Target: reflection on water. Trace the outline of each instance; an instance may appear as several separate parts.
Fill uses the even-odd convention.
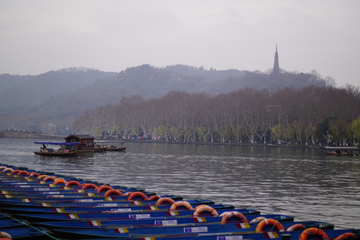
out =
[[[253,208],[264,212],[288,214],[303,220],[317,220],[324,221],[341,226],[360,228],[360,161],[359,157],[335,156],[326,156],[324,151],[317,149],[236,146],[191,145],[148,143],[128,143],[126,152],[89,153],[73,158],[49,157],[34,155],[33,153],[37,148],[32,142],[42,140],[24,139],[0,139],[0,163],[7,163],[19,166],[24,166],[37,170],[49,171],[107,183],[138,187],[161,194],[171,194],[180,195],[187,199],[194,198],[210,199],[218,203],[222,203]]]

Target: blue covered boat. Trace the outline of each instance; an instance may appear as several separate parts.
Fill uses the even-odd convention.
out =
[[[215,217],[213,216],[192,217],[182,216],[169,216],[165,217],[139,218],[137,219],[133,218],[113,220],[89,220],[87,221],[84,219],[77,221],[65,221],[43,222],[36,222],[36,224],[44,227],[53,228],[98,228],[123,227],[132,227],[136,226],[141,227],[147,226],[170,225],[195,224],[216,223],[220,223],[224,221],[222,216]],[[249,222],[253,221],[254,222],[261,218],[274,219],[280,222],[288,221],[291,222],[295,219],[290,216],[274,214],[259,215],[255,214],[243,215],[243,217]],[[236,218],[232,219],[228,219],[227,222],[231,222],[240,223],[239,219]]]
[[[275,232],[273,233],[285,232],[292,227],[298,224],[303,226],[302,230],[309,228],[315,228],[319,229],[323,225],[325,230],[327,228],[333,229],[333,226],[327,225],[326,223],[316,222],[284,222],[280,223],[276,221],[275,225],[268,219],[260,222],[251,224],[247,223],[233,223],[219,224],[215,223],[197,224],[191,224],[172,226],[163,226],[165,225],[146,227],[123,227],[103,228],[81,229],[53,229],[55,235],[60,237],[69,234],[74,234],[76,238],[97,237],[121,237],[125,238],[141,236],[152,237],[156,238],[161,235],[170,236],[174,235],[185,236],[190,236],[196,234],[206,234],[221,235],[225,233],[247,234],[250,233]],[[294,230],[290,230],[287,232],[291,232]]]
[[[294,222],[294,218],[290,216],[271,214],[261,214],[256,210],[245,208],[236,208],[232,205],[216,204],[210,200],[192,200],[176,202],[168,196],[158,196],[154,193],[149,193],[142,189],[124,187],[124,189],[110,186],[92,186],[88,188],[83,186],[99,184],[91,181],[85,181],[64,176],[62,181],[44,172],[30,173],[29,169],[19,168],[12,169],[8,166],[0,167],[0,197],[1,211],[15,213],[14,217],[4,214],[0,222],[7,231],[19,230],[8,234],[14,237],[24,234],[20,238],[29,237],[42,238],[53,232],[52,238],[56,237],[76,239],[86,238],[99,239],[104,238],[150,240],[171,239],[198,240],[206,239],[213,240],[242,240],[246,239],[263,240],[270,238],[283,238],[289,240],[309,240],[334,238],[344,239],[350,237],[360,238],[360,231],[348,229],[333,230],[334,225],[323,222],[310,221],[304,222]],[[29,224],[25,221],[21,222],[15,219],[5,219],[8,217],[26,219],[41,228],[21,226]],[[68,181],[75,185],[67,186]],[[100,191],[96,189],[104,188]],[[150,200],[150,196],[155,198]]]
[[[149,211],[125,211],[123,212],[119,211],[115,212],[97,213],[86,213],[82,214],[62,213],[26,213],[28,214],[20,213],[15,215],[21,218],[28,219],[32,221],[71,221],[82,220],[86,221],[91,220],[107,220],[132,219],[140,219],[158,217],[173,217],[180,216],[193,217],[195,210],[184,210],[176,211],[178,210],[171,211],[167,210],[161,211],[155,211],[151,210]],[[252,209],[244,208],[243,209],[235,208],[230,211],[235,211],[247,216],[251,214],[259,216],[260,212]],[[217,213],[220,215],[224,213],[229,211],[229,209],[216,209]],[[209,212],[203,212],[198,216],[214,216]]]
[[[77,142],[33,142],[36,144],[41,144],[43,145],[40,151],[35,151],[34,153],[38,155],[54,156],[69,157],[73,157],[77,155],[77,151],[74,146],[79,145],[81,144]],[[61,146],[59,149],[55,149],[47,147],[47,145],[52,145]]]

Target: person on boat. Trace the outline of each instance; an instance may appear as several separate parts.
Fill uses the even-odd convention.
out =
[[[354,155],[352,151],[350,149],[348,153],[348,154],[352,156],[353,155]]]
[[[339,149],[338,148],[335,152],[338,154],[340,154],[341,153]]]
[[[45,144],[44,143],[42,149],[45,150],[46,148]]]

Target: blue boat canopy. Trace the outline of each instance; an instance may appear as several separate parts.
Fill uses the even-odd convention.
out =
[[[72,145],[70,146],[76,145],[80,145],[80,143],[78,142],[34,142],[34,144],[41,144],[56,145]]]

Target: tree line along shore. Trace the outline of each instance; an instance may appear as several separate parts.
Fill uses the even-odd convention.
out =
[[[76,133],[88,133],[99,138],[149,139],[170,142],[254,144],[285,144],[311,146],[328,145],[358,145],[360,134],[360,92],[358,87],[348,85],[340,88],[311,86],[301,89],[287,88],[274,91],[264,89],[260,90],[249,88],[213,96],[203,93],[191,93],[180,91],[172,91],[160,98],[145,99],[138,95],[122,98],[119,104],[106,105],[87,111],[75,120],[73,128]]]

